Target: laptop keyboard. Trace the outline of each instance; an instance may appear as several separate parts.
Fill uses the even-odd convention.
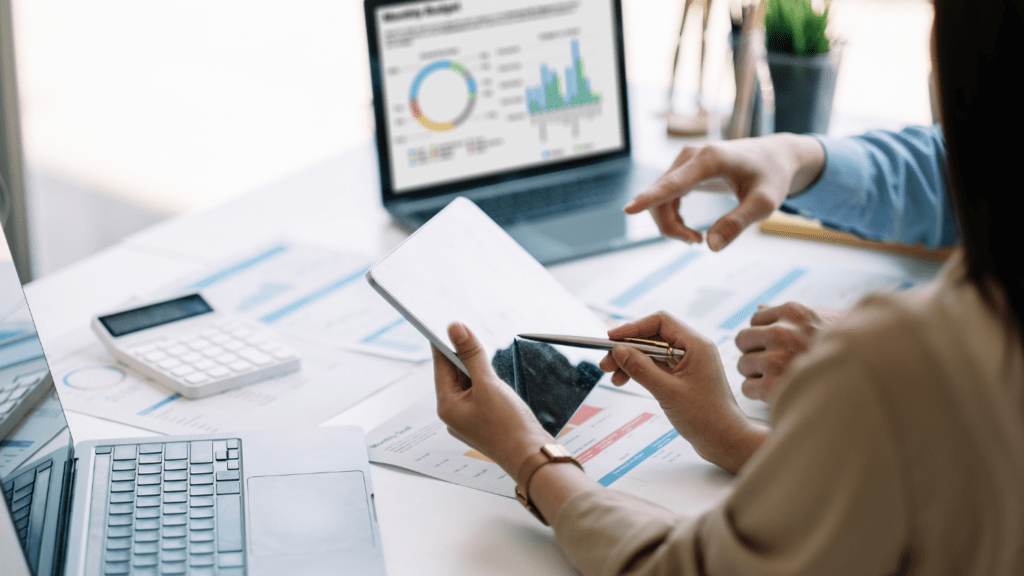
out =
[[[37,479],[45,475],[45,483],[49,481],[48,471],[51,469],[52,461],[48,460],[24,472],[3,484],[4,497],[11,514],[14,525],[23,549],[27,550],[29,527],[31,517],[33,498],[36,491]],[[45,492],[43,502],[37,502],[35,508],[45,511]]]
[[[474,201],[480,208],[499,224],[505,226],[577,209],[593,203],[593,192],[598,191],[606,193],[614,188],[616,181],[625,182],[624,176],[620,174],[602,174],[555,185],[514,194],[499,195]],[[438,208],[415,213],[412,218],[419,221],[425,221],[441,210]]]
[[[241,576],[244,572],[243,530],[241,506],[241,444],[239,439],[215,440],[97,447],[94,480],[106,477],[109,484],[105,538],[103,549],[103,575],[140,575]]]

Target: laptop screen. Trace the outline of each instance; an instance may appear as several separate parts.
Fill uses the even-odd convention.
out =
[[[5,505],[0,511],[0,567],[0,572],[17,574],[18,555],[23,555],[26,564],[36,576],[54,574],[59,568],[58,548],[61,506],[61,487],[66,478],[66,467],[70,454],[71,440],[31,315],[6,241],[0,241],[0,483]]]
[[[375,88],[378,101],[378,143],[390,166],[390,191],[401,194],[496,175],[573,163],[628,149],[617,3],[613,0],[564,1],[512,0],[439,0],[423,2],[389,3],[372,7],[371,43],[376,40]]]

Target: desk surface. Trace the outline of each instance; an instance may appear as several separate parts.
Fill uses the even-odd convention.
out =
[[[144,295],[205,266],[264,243],[284,237],[378,257],[402,240],[406,235],[392,224],[378,199],[375,153],[371,142],[211,211],[178,217],[127,238],[122,243],[28,285],[27,292],[43,343],[88,323],[93,314],[113,308],[135,295]],[[554,541],[551,530],[541,526],[513,499],[492,495],[389,467],[374,466],[373,479],[388,572],[393,575],[564,574],[574,572]],[[814,262],[836,262],[873,271],[924,278],[934,273],[935,265],[851,247],[828,245],[764,235],[752,226],[736,243],[769,255],[785,251]],[[432,390],[430,366],[423,367],[328,421],[327,425],[353,424],[370,430]],[[578,292],[601,275],[611,273],[641,253],[652,254],[673,249],[668,241],[557,266],[551,272],[572,291]],[[667,138],[653,112],[634,113],[636,155],[655,166],[668,166],[682,142]],[[720,476],[712,465],[696,461],[685,501],[676,505],[681,512],[696,513],[714,504],[724,493]],[[103,437],[148,434],[130,427],[70,412],[67,417],[76,441]]]

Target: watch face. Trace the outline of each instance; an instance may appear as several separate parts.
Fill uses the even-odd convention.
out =
[[[572,456],[570,452],[563,446],[559,444],[549,444],[542,447],[542,451],[551,459],[566,458],[571,458]]]

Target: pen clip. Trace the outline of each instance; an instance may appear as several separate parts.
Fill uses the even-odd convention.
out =
[[[641,344],[651,345],[671,350],[673,348],[668,343],[663,341],[659,341],[637,338],[624,338],[623,341],[632,343]]]

